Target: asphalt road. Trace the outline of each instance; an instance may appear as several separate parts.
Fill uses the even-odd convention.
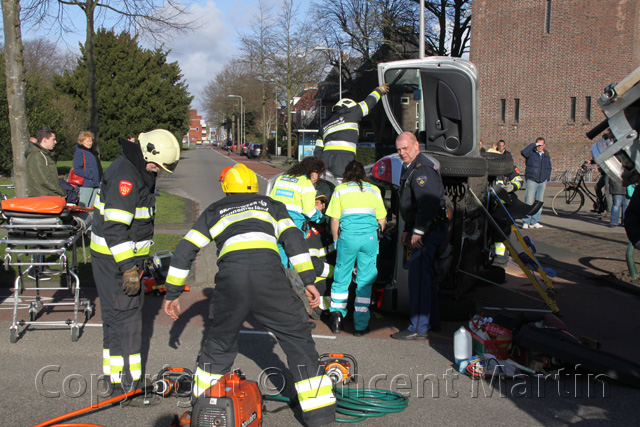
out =
[[[456,372],[453,362],[453,333],[463,322],[445,321],[441,332],[432,334],[430,342],[398,342],[389,338],[390,333],[406,326],[404,318],[382,314],[371,321],[372,334],[356,339],[348,331],[334,337],[320,321],[314,331],[318,353],[341,352],[352,354],[358,362],[361,387],[371,387],[401,392],[409,398],[409,406],[404,412],[366,421],[361,425],[386,426],[391,424],[417,426],[429,424],[495,426],[512,425],[637,425],[640,418],[635,407],[640,398],[640,391],[614,382],[599,382],[586,373],[563,371],[544,380],[530,377],[493,382],[475,381]],[[542,219],[545,228],[527,232],[536,244],[541,262],[554,268],[558,276],[555,281],[562,318],[577,334],[589,336],[601,342],[604,349],[640,363],[639,324],[640,302],[637,296],[612,285],[609,273],[619,262],[625,243],[623,231],[605,229],[594,216],[567,220],[554,218],[545,210]],[[5,329],[5,343],[0,346],[0,358],[4,371],[0,378],[1,393],[0,416],[4,425],[28,426],[102,400],[97,391],[96,379],[101,371],[101,331],[98,314],[83,329],[80,339],[72,344],[68,329],[28,328],[14,345],[8,340],[10,301],[7,289],[0,289],[0,328]],[[183,315],[174,325],[161,311],[161,298],[148,297],[145,303],[144,353],[147,374],[152,376],[165,365],[193,368],[200,345],[210,289],[216,271],[214,250],[211,244],[198,257],[192,279],[192,291],[184,296]],[[218,181],[220,170],[236,161],[247,161],[234,155],[230,157],[216,150],[200,149],[184,153],[174,176],[159,183],[160,188],[196,201],[200,209],[223,196]],[[273,392],[273,385],[265,382],[263,372],[271,367],[285,378],[284,395],[293,396],[293,389],[286,371],[286,359],[273,337],[260,333],[261,327],[249,322],[240,338],[240,349],[234,367],[242,369],[249,378],[260,382],[264,393]],[[174,413],[182,414],[187,409],[180,399],[168,398],[146,407],[111,407],[71,420],[108,426],[169,426]],[[528,296],[518,295],[490,285],[476,287],[470,294],[481,306],[544,309],[544,305],[534,299],[535,293],[515,267],[509,266],[507,286]],[[279,403],[268,402],[264,426],[292,426],[300,424],[300,414]],[[264,164],[250,163],[260,175],[267,176],[278,171]],[[84,289],[82,295],[98,303],[93,289]],[[20,319],[27,316],[26,304],[21,304]],[[56,313],[44,313],[41,320],[56,318]]]

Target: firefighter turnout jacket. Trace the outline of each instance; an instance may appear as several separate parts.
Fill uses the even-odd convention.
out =
[[[347,151],[355,155],[359,136],[359,128],[358,123],[364,116],[368,115],[370,111],[381,98],[382,93],[377,87],[362,101],[350,108],[345,106],[337,108],[330,117],[321,127],[318,132],[318,136],[316,140],[316,147],[314,151],[314,156],[320,157],[324,150],[329,151],[336,150]]]
[[[437,164],[421,152],[402,172],[401,179],[400,211],[405,223],[404,231],[411,234],[426,235],[432,222],[446,219],[444,188]]]
[[[293,267],[297,271],[305,285],[313,284],[316,278],[314,267],[303,234],[298,230],[290,217],[284,204],[268,197],[249,193],[232,194],[212,204],[206,209],[176,248],[166,280],[167,300],[177,299],[184,287],[188,273],[197,253],[214,239],[218,252],[218,265],[222,266],[225,262],[246,265],[248,269],[257,264],[274,266],[280,263],[278,243],[282,245]]]
[[[112,163],[103,176],[99,192],[94,201],[94,215],[91,237],[91,250],[93,275],[101,302],[101,314],[103,322],[103,373],[110,378],[111,384],[122,384],[123,390],[127,391],[135,388],[142,375],[143,368],[141,354],[142,311],[144,292],[128,296],[123,289],[123,273],[136,266],[140,269],[148,256],[154,231],[155,187],[156,174],[148,172],[139,144],[119,138],[123,154]]]
[[[100,188],[100,192],[96,197],[94,203],[94,215],[90,247],[93,252],[92,256],[103,257],[113,257],[120,271],[124,272],[148,257],[154,230],[155,200],[155,174],[145,170],[146,165],[138,144],[120,138],[123,154],[112,163],[105,173]]]

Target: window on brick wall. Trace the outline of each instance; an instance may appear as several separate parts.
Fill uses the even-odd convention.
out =
[[[585,99],[585,120],[587,121],[591,121],[591,96],[586,96]]]
[[[519,123],[520,119],[520,100],[521,99],[518,98],[514,99],[514,121],[515,123]]]
[[[500,117],[500,122],[503,123],[506,121],[506,99],[500,99],[501,108]]]
[[[546,12],[545,21],[545,31],[546,33],[550,33],[551,25],[551,14],[552,0],[547,0]]]
[[[570,100],[570,120],[571,122],[575,122],[576,120],[576,97],[571,97]]]

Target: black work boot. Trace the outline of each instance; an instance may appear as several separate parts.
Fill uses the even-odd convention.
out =
[[[341,313],[336,311],[337,312],[331,312],[330,317],[330,326],[332,333],[337,334],[341,332],[342,330],[343,317]]]

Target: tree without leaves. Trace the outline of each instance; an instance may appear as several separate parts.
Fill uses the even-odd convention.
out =
[[[269,65],[268,46],[272,44],[274,40],[272,32],[273,20],[270,14],[270,9],[266,6],[264,1],[260,1],[257,11],[252,20],[251,24],[252,28],[247,34],[241,35],[240,41],[243,57],[247,59],[247,63],[255,76],[260,80],[262,97],[261,104],[262,108],[260,117],[263,148],[266,147],[267,128],[266,123],[266,108],[267,82],[270,78],[269,73]],[[267,154],[265,149],[263,154]]]
[[[427,43],[435,55],[439,55],[457,57],[461,57],[464,53],[468,52],[468,46],[470,33],[471,17],[471,0],[425,0],[425,11],[431,14],[438,24],[435,28],[433,32],[426,32]],[[418,4],[420,0],[411,0]]]
[[[383,46],[389,51],[387,55],[391,55],[393,59],[401,59],[408,58],[415,54],[417,46],[417,8],[415,4],[407,0],[327,0],[320,3],[315,3],[317,28],[327,46],[338,48],[349,56],[361,58],[357,63],[357,68],[366,63],[369,70],[373,70],[377,64],[377,54]],[[353,75],[349,62],[343,62],[343,80],[348,88]],[[330,54],[333,65],[337,67],[338,63],[337,55]]]
[[[418,56],[419,36],[419,0],[327,0],[315,4],[318,29],[328,46],[340,48],[344,52],[352,51],[351,56],[360,56],[365,64],[370,64],[370,69],[374,69],[378,61],[414,58]],[[426,50],[428,54],[461,57],[468,49],[471,14],[471,0],[425,0],[425,34]],[[348,70],[343,70],[343,77],[351,78]]]
[[[53,21],[58,27],[60,34],[75,30],[67,7],[79,7],[86,17],[86,30],[85,53],[87,60],[87,98],[89,114],[89,128],[95,135],[96,149],[99,142],[99,128],[98,105],[96,82],[96,58],[94,49],[95,29],[96,22],[104,22],[109,16],[116,21],[110,27],[127,31],[136,35],[140,33],[153,40],[158,41],[166,40],[169,32],[184,32],[193,27],[193,23],[184,17],[188,14],[185,6],[180,2],[173,0],[166,0],[162,5],[154,0],[27,0],[25,18],[36,25],[40,25]]]
[[[313,48],[317,43],[316,35],[308,21],[297,21],[299,14],[298,7],[293,0],[284,0],[278,16],[277,28],[272,49],[268,56],[273,60],[274,75],[277,83],[285,91],[287,98],[287,156],[292,157],[292,136],[291,101],[293,97],[310,83],[316,84],[320,77],[322,69],[322,62],[318,60],[318,55],[313,53]]]
[[[242,96],[245,113],[245,117],[250,121],[254,111],[259,108],[260,99],[257,95],[260,91],[259,83],[244,60],[235,59],[231,62],[211,80],[207,84],[202,95],[204,107],[208,117],[220,117],[219,123],[225,123],[226,134],[236,139],[237,133],[237,128],[240,124],[240,100],[236,98],[229,98],[228,95],[235,95]],[[249,138],[251,138],[251,128],[247,127]]]

